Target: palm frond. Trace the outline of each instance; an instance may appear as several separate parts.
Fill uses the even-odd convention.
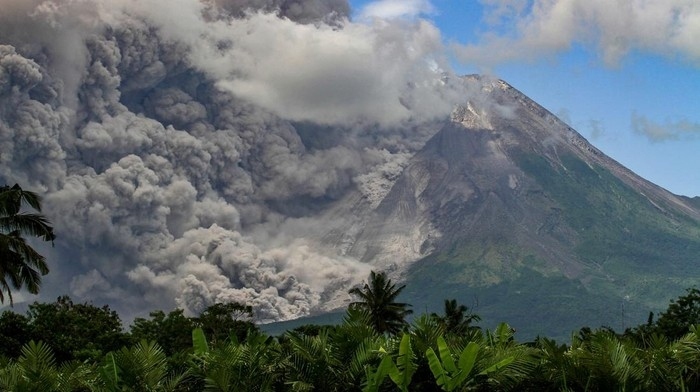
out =
[[[41,198],[34,192],[24,190],[16,183],[13,187],[6,186],[0,187],[0,215],[9,215],[17,213],[25,204],[38,211],[41,211]]]
[[[11,187],[6,186],[0,187],[0,290],[0,301],[4,302],[6,292],[12,305],[12,299],[11,290],[26,287],[28,291],[34,294],[38,293],[41,281],[41,276],[49,272],[45,258],[28,245],[23,236],[39,237],[43,240],[52,242],[56,238],[49,221],[41,214],[20,211],[26,206],[41,212],[40,199],[35,193],[23,190],[16,184]]]
[[[58,370],[58,385],[57,390],[63,392],[70,392],[80,390],[95,390],[105,386],[101,383],[101,379],[95,366],[86,363],[75,361],[69,361],[61,365]]]
[[[14,232],[7,235],[1,235],[0,244],[8,246],[0,254],[4,257],[12,258],[11,261],[17,264],[23,263],[37,269],[44,274],[49,272],[48,267],[45,262],[45,258],[26,243],[26,240]]]
[[[55,390],[58,383],[58,373],[55,364],[55,358],[52,351],[49,346],[42,342],[37,342],[31,341],[22,348],[21,353],[22,353],[17,362],[22,369],[24,378],[29,385],[40,385],[47,390]]]
[[[5,391],[16,391],[21,390],[22,387],[26,386],[26,380],[24,376],[24,370],[17,362],[12,362],[5,366],[0,369],[0,390]]]
[[[13,215],[5,216],[0,215],[0,230],[4,232],[16,232],[20,235],[27,235],[40,238],[45,241],[53,241],[55,237],[54,233],[49,221],[43,215],[31,213],[18,213]]]

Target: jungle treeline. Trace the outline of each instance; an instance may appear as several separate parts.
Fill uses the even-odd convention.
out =
[[[655,321],[652,314],[646,324],[620,332],[604,327],[573,332],[570,342],[562,343],[542,336],[527,342],[517,342],[514,330],[504,322],[491,331],[478,327],[479,317],[455,300],[446,300],[443,313],[415,315],[409,323],[406,319],[411,313],[410,305],[396,301],[403,287],[397,287],[382,273],[372,273],[365,285],[351,290],[357,301],[350,304],[340,325],[306,325],[277,336],[266,336],[253,321],[254,308],[238,303],[214,304],[196,317],[186,317],[181,310],[152,312],[148,318],[136,318],[127,332],[115,311],[87,303],[78,304],[62,296],[54,303],[32,303],[25,315],[6,310],[0,317],[0,390],[7,391],[687,391],[700,390],[700,324],[700,291],[692,289],[677,299]]]

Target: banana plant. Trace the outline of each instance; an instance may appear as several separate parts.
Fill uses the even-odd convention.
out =
[[[198,356],[202,356],[209,352],[209,346],[205,335],[202,328],[195,328],[192,332],[192,337],[194,354]]]
[[[99,369],[100,377],[104,385],[106,391],[117,391],[119,387],[120,371],[115,359],[114,353],[110,352],[105,356],[103,366]]]
[[[412,352],[410,335],[406,332],[403,336],[399,346],[399,352],[394,366],[389,374],[389,376],[396,386],[403,392],[407,392],[413,375],[417,369],[414,359],[413,350]]]
[[[399,346],[398,354],[395,361],[383,348],[380,348],[379,353],[384,356],[376,369],[366,368],[366,383],[363,392],[376,392],[384,381],[387,375],[395,385],[403,392],[407,392],[413,376],[417,368],[411,346],[411,341],[409,333],[404,333]]]
[[[366,378],[363,392],[378,392],[381,385],[395,366],[391,357],[382,347],[379,352],[385,354],[380,363],[375,369],[369,366],[365,367],[366,374]]]
[[[487,376],[507,366],[514,361],[514,357],[507,357],[476,374],[472,375],[480,349],[479,343],[473,342],[469,342],[459,355],[459,360],[455,363],[453,355],[446,342],[443,336],[439,336],[437,342],[439,357],[431,347],[426,350],[426,356],[428,360],[429,367],[434,376],[439,387],[446,391],[452,391],[458,388],[473,382],[477,376]]]

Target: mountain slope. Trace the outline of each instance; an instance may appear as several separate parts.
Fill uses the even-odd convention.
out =
[[[700,251],[700,209],[690,199],[678,197],[645,180],[603,154],[570,127],[505,82],[472,77],[467,82],[481,84],[484,99],[459,110],[411,160],[376,209],[363,215],[363,199],[357,198],[349,212],[358,217],[351,226],[333,231],[325,239],[341,246],[343,252],[391,270],[408,284],[406,300],[421,309],[440,307],[442,299],[454,297],[476,309],[489,323],[507,319],[526,335],[545,334],[561,337],[584,325],[597,326],[604,324],[617,328],[643,322],[649,310],[664,308],[668,300],[697,282]]]

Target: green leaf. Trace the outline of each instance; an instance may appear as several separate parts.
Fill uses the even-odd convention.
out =
[[[488,374],[496,372],[507,366],[515,360],[515,358],[511,356],[504,359],[491,366],[480,373],[482,375],[488,375]]]
[[[377,392],[380,386],[386,377],[388,375],[394,371],[395,365],[392,360],[390,356],[386,355],[382,360],[377,368],[373,372],[370,366],[366,368],[366,383],[363,392]]]
[[[404,334],[399,346],[399,354],[396,360],[396,365],[392,372],[389,374],[393,382],[403,391],[407,391],[411,381],[412,377],[416,370],[416,366],[413,360],[413,353],[411,347],[409,334]]]
[[[452,354],[444,338],[440,336],[437,341],[439,351],[442,362],[446,371],[453,374],[458,372],[458,370],[452,357]]]
[[[474,342],[470,342],[465,348],[460,355],[459,364],[460,371],[469,373],[472,369],[476,360],[477,355],[479,350],[479,345]]]
[[[202,355],[208,353],[209,349],[205,334],[201,328],[195,328],[192,332],[193,347],[195,355]]]
[[[106,386],[108,390],[116,390],[117,388],[119,377],[119,370],[115,360],[114,354],[111,352],[105,356],[105,363],[102,369],[102,373]]]
[[[432,348],[428,348],[426,351],[426,356],[428,360],[429,367],[435,378],[437,385],[443,389],[449,391],[449,384],[451,380],[449,376],[446,373],[440,361]]]
[[[454,382],[457,386],[462,384],[467,378],[471,372],[473,368],[476,361],[477,356],[479,349],[479,345],[474,342],[470,342],[465,348],[460,355],[459,362],[459,374],[455,377]]]

